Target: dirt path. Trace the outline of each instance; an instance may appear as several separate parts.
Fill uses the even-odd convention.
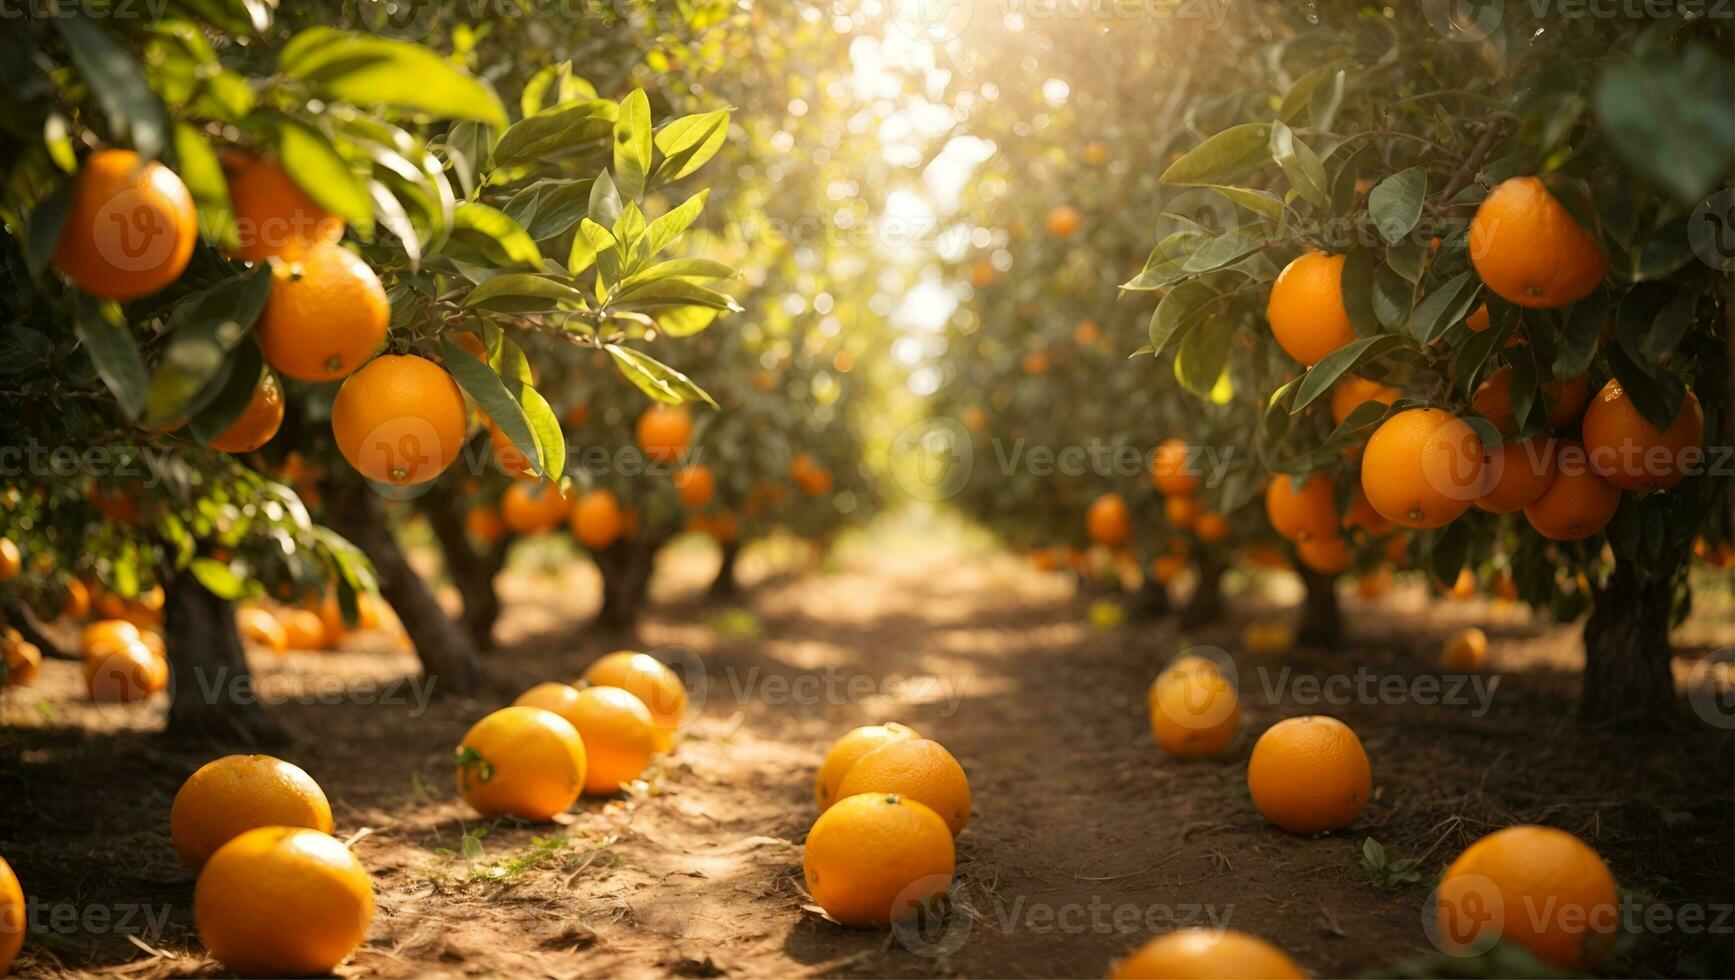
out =
[[[1239,622],[1276,610],[1239,602],[1234,623],[1183,638],[1167,625],[1094,629],[1064,581],[915,529],[860,544],[836,571],[761,585],[734,607],[691,601],[706,577],[705,557],[676,553],[658,581],[664,604],[642,629],[643,646],[688,649],[707,670],[702,714],[640,792],[619,801],[586,800],[563,827],[478,824],[450,790],[449,750],[470,722],[538,680],[574,677],[586,661],[625,642],[576,630],[594,596],[585,571],[511,577],[505,648],[488,663],[489,696],[419,707],[414,688],[369,686],[404,669],[407,658],[385,651],[291,656],[270,674],[302,694],[336,678],[347,697],[277,707],[300,741],[282,754],[307,768],[332,797],[339,829],[374,873],[381,913],[345,975],[885,975],[1092,976],[1148,934],[1193,922],[1264,934],[1322,977],[1363,971],[1433,952],[1421,928],[1428,881],[1469,839],[1512,821],[1552,822],[1591,839],[1627,887],[1668,909],[1735,904],[1731,737],[1701,724],[1640,739],[1584,734],[1572,721],[1572,636],[1479,603],[1441,605],[1413,592],[1350,610],[1356,636],[1340,650],[1264,661],[1235,648]],[[21,974],[116,970],[139,976],[211,972],[192,927],[190,878],[176,863],[165,830],[174,788],[207,754],[133,734],[90,733],[151,721],[95,717],[77,700],[73,666],[53,663],[33,703],[0,703],[0,846],[39,909]],[[847,931],[820,917],[802,892],[799,847],[812,820],[811,777],[829,741],[855,725],[899,719],[949,746],[971,776],[975,813],[961,839],[954,910],[943,926],[921,935]],[[1297,839],[1263,822],[1249,802],[1242,775],[1254,735],[1276,719],[1313,710],[1341,716],[1361,733],[1375,767],[1376,799],[1346,833]],[[1233,653],[1241,675],[1244,727],[1228,759],[1179,765],[1161,758],[1148,736],[1143,689],[1164,662],[1193,643],[1216,643]],[[1673,926],[1639,936],[1607,972],[1728,974],[1735,966],[1735,938]],[[1425,684],[1440,635],[1459,622],[1492,619],[1498,684],[1487,698],[1466,684],[1456,704]],[[1379,885],[1360,866],[1363,839],[1374,837],[1396,858],[1418,859],[1422,883]],[[1306,678],[1330,679],[1397,692],[1323,704]],[[141,928],[91,927],[92,910],[126,909]],[[402,704],[356,704],[356,691],[395,692]],[[1697,640],[1728,643],[1726,617]]]

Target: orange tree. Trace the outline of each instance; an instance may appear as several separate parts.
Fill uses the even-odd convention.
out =
[[[8,228],[7,402],[14,457],[5,530],[23,541],[27,569],[8,583],[10,617],[30,598],[41,608],[83,575],[126,598],[156,580],[166,588],[168,655],[177,675],[171,723],[268,732],[270,723],[211,675],[246,679],[228,603],[244,596],[332,593],[349,617],[378,578],[444,690],[463,690],[476,678],[472,651],[442,619],[380,523],[363,479],[390,496],[413,495],[457,461],[476,412],[544,479],[561,479],[566,461],[558,418],[534,385],[520,338],[549,338],[592,351],[652,398],[676,404],[704,393],[641,348],[669,323],[734,307],[707,283],[731,274],[717,262],[664,256],[703,211],[704,194],[667,194],[720,146],[726,113],[697,114],[656,126],[644,92],[604,100],[566,71],[535,75],[510,115],[490,86],[427,47],[392,38],[313,25],[316,8],[275,19],[260,5],[214,3],[156,22],[64,16],[21,22],[3,41],[17,80],[8,90],[5,218]],[[324,517],[345,527],[362,547],[311,520],[294,490],[260,474],[284,472],[326,471]]]
[[[1384,561],[1390,541],[1367,531],[1392,524],[1411,537],[1407,552],[1443,583],[1504,569],[1520,598],[1563,619],[1589,611],[1582,709],[1588,719],[1656,719],[1673,707],[1668,626],[1689,602],[1685,571],[1695,537],[1726,541],[1729,474],[1713,448],[1729,445],[1728,258],[1705,246],[1711,195],[1731,180],[1726,22],[1661,8],[1648,21],[1576,19],[1489,7],[1478,22],[1445,22],[1422,10],[1334,12],[1263,49],[1259,84],[1200,95],[1182,151],[1161,174],[1166,185],[1204,190],[1234,205],[1231,221],[1179,228],[1161,239],[1128,289],[1158,293],[1147,352],[1237,384],[1259,461],[1273,475],[1263,496],[1271,521],[1333,571]]]

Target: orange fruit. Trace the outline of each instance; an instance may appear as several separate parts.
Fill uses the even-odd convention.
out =
[[[1188,562],[1184,555],[1165,555],[1154,558],[1151,563],[1151,577],[1160,584],[1167,585],[1174,581],[1187,568]]]
[[[1294,359],[1310,367],[1331,352],[1355,340],[1356,335],[1344,305],[1341,290],[1341,274],[1347,256],[1313,251],[1297,257],[1284,268],[1273,284],[1267,310],[1267,316],[1275,341]]]
[[[1294,541],[1337,536],[1339,523],[1335,502],[1335,487],[1331,477],[1317,472],[1308,475],[1297,490],[1291,475],[1279,473],[1273,476],[1266,489],[1266,512],[1272,528],[1286,539]]]
[[[1301,563],[1316,572],[1331,575],[1341,574],[1350,568],[1354,559],[1341,535],[1334,535],[1327,537],[1316,537],[1298,541],[1296,545],[1297,556]]]
[[[1251,567],[1274,570],[1287,570],[1290,566],[1288,559],[1280,548],[1271,544],[1257,543],[1247,547],[1243,553],[1244,559]]]
[[[91,700],[101,702],[128,702],[142,700],[164,689],[169,681],[168,668],[164,658],[139,641],[132,641],[85,659],[84,670],[88,694]]]
[[[505,432],[490,419],[487,423],[489,433],[490,447],[493,460],[502,473],[510,477],[518,477],[528,474],[535,468],[533,460],[517,446]]]
[[[989,424],[989,419],[987,413],[979,407],[973,407],[963,412],[962,422],[969,431],[976,432],[981,432],[986,430]]]
[[[1483,443],[1468,424],[1444,410],[1418,407],[1400,412],[1384,421],[1369,439],[1362,461],[1361,485],[1374,509],[1391,522],[1410,528],[1440,527],[1459,517],[1483,491]]]
[[[41,649],[36,645],[27,641],[7,639],[0,653],[0,661],[3,661],[4,670],[0,675],[0,686],[12,686],[27,685],[33,683],[39,674],[42,663]]]
[[[485,817],[510,815],[534,822],[546,821],[569,808],[578,797],[586,781],[587,754],[576,728],[559,714],[542,708],[516,705],[494,711],[474,724],[462,739],[455,754],[457,785],[462,798]]]
[[[1477,582],[1475,576],[1469,569],[1465,568],[1460,570],[1451,587],[1442,589],[1448,597],[1457,601],[1467,601],[1475,597],[1477,590]]]
[[[1101,142],[1093,141],[1085,145],[1080,152],[1080,159],[1087,164],[1093,166],[1100,166],[1109,160],[1109,152],[1107,146]]]
[[[1376,599],[1382,597],[1388,593],[1394,581],[1394,572],[1388,567],[1381,567],[1369,573],[1359,576],[1356,581],[1356,592],[1362,599]]]
[[[282,374],[304,381],[329,381],[344,378],[357,370],[385,341],[390,312],[387,296],[376,274],[360,257],[335,244],[318,244],[292,259],[273,260],[273,287],[254,331],[267,364]]]
[[[641,777],[657,750],[657,731],[649,711],[641,700],[626,690],[610,686],[591,686],[577,691],[577,698],[564,714],[578,731],[585,746],[587,761],[585,792],[601,795],[617,793],[622,785]]]
[[[289,648],[289,636],[283,625],[267,610],[256,607],[244,607],[236,612],[238,632],[245,641],[265,648],[273,653],[282,654]]]
[[[294,976],[328,973],[353,953],[363,940],[374,913],[374,896],[368,871],[343,843],[323,832],[298,827],[268,826],[248,830],[223,845],[206,863],[195,888],[195,917],[201,938],[211,955],[231,970],[245,976]]]
[[[1188,496],[1169,496],[1164,499],[1164,518],[1177,529],[1186,530],[1191,529],[1196,531],[1195,525],[1199,517],[1200,506],[1196,499]]]
[[[945,821],[929,807],[894,794],[876,793],[843,798],[820,815],[811,828],[803,849],[803,869],[807,890],[826,913],[842,924],[857,927],[883,926],[914,913],[948,891],[955,866],[954,841]]]
[[[1152,686],[1148,695],[1151,729],[1156,742],[1166,754],[1179,758],[1207,757],[1220,755],[1227,751],[1239,723],[1238,694],[1211,662],[1201,658],[1203,665],[1176,665],[1165,671]]]
[[[689,508],[702,507],[711,500],[715,492],[715,480],[709,467],[704,464],[696,463],[678,470],[673,475],[673,482],[681,502]]]
[[[10,581],[18,576],[22,571],[22,556],[17,544],[8,538],[0,538],[0,582]]]
[[[142,637],[137,626],[124,620],[112,618],[100,620],[85,627],[80,633],[80,648],[84,656],[88,658],[99,652],[130,642],[138,642]]]
[[[1616,487],[1637,492],[1675,487],[1703,458],[1704,415],[1697,396],[1689,389],[1668,428],[1660,431],[1640,413],[1617,380],[1610,379],[1584,413],[1581,432],[1590,467]]]
[[[284,629],[288,648],[295,650],[321,650],[327,646],[327,635],[324,623],[316,612],[304,609],[288,609],[279,614],[278,618]]]
[[[1228,519],[1216,511],[1207,511],[1198,515],[1192,524],[1192,530],[1203,542],[1216,543],[1226,540],[1232,531]]]
[[[1530,308],[1553,308],[1567,305],[1585,297],[1601,282],[1609,261],[1594,239],[1536,177],[1514,177],[1503,182],[1483,200],[1471,222],[1468,240],[1469,257],[1478,275],[1496,294],[1513,303]]]
[[[979,288],[992,284],[997,277],[997,272],[989,262],[979,259],[971,264],[969,275],[969,281],[972,286]]]
[[[1097,497],[1088,508],[1086,519],[1086,527],[1089,538],[1094,542],[1115,546],[1123,543],[1132,535],[1127,504],[1124,497],[1117,493],[1107,493]]]
[[[649,709],[656,730],[658,751],[667,751],[672,745],[674,732],[684,723],[688,706],[687,694],[680,677],[674,670],[648,654],[622,650],[604,656],[591,663],[580,679],[590,685],[622,688],[637,697]]]
[[[1517,601],[1520,597],[1519,591],[1515,581],[1510,572],[1502,569],[1495,581],[1494,590],[1497,597],[1508,602]]]
[[[84,582],[78,579],[70,579],[67,583],[67,597],[61,608],[61,618],[81,621],[90,614],[92,600],[89,588]]]
[[[136,152],[108,148],[91,154],[80,169],[55,251],[54,264],[80,290],[102,298],[125,301],[157,293],[174,282],[185,269],[197,240],[197,213],[191,194],[178,175],[158,162],[144,162]]]
[[[966,775],[954,757],[939,742],[919,737],[892,740],[865,753],[845,774],[837,789],[839,800],[860,794],[893,794],[926,805],[941,817],[954,837],[967,825],[971,807],[970,792]]]
[[[691,442],[693,426],[689,413],[682,407],[656,403],[640,415],[634,431],[639,447],[651,459],[660,462],[673,462],[686,452]]]
[[[1435,893],[1438,935],[1452,951],[1499,940],[1522,947],[1550,966],[1575,973],[1591,970],[1614,945],[1620,924],[1619,897],[1615,879],[1596,851],[1572,834],[1550,827],[1519,825],[1493,832],[1472,844],[1446,870]]]
[[[1347,529],[1360,528],[1373,535],[1383,534],[1392,527],[1392,523],[1375,510],[1358,480],[1352,487],[1352,500],[1342,519],[1342,528]]]
[[[1554,480],[1557,468],[1553,440],[1542,436],[1535,436],[1521,442],[1507,442],[1495,449],[1484,449],[1484,492],[1475,502],[1475,507],[1493,513],[1511,513],[1524,508],[1540,497]]]
[[[1150,461],[1150,472],[1153,484],[1164,495],[1191,495],[1197,491],[1200,482],[1191,465],[1191,449],[1185,441],[1178,438],[1170,438],[1159,444]]]
[[[1299,980],[1307,975],[1283,952],[1262,939],[1234,930],[1195,927],[1178,930],[1150,940],[1127,957],[1112,964],[1109,974],[1110,980],[1155,980],[1159,978],[1207,978],[1257,980]]]
[[[484,505],[474,505],[466,512],[465,525],[467,534],[478,541],[490,545],[499,541],[506,532],[506,527],[498,511]]]
[[[1051,209],[1046,220],[1047,230],[1051,236],[1063,240],[1069,238],[1078,231],[1082,223],[1082,216],[1077,208],[1069,204],[1061,204]]]
[[[1473,332],[1479,333],[1488,329],[1491,325],[1491,315],[1486,303],[1482,303],[1471,313],[1465,318],[1465,325]]]
[[[321,600],[315,610],[321,623],[326,646],[329,648],[340,644],[350,630],[350,624],[345,621],[340,604],[335,594],[327,594]],[[360,620],[362,603],[360,594],[357,598],[357,626],[361,625]]]
[[[1337,382],[1333,387],[1330,404],[1330,409],[1334,424],[1341,425],[1356,408],[1370,401],[1390,406],[1400,397],[1401,393],[1397,388],[1356,376],[1347,376]]]
[[[443,368],[422,357],[387,354],[376,358],[345,380],[333,401],[331,423],[337,445],[348,463],[369,480],[401,486],[425,482],[439,475],[455,461],[466,437],[467,417],[461,388]]]
[[[1046,354],[1040,351],[1035,351],[1024,354],[1021,360],[1021,369],[1026,375],[1033,376],[1046,374],[1049,369],[1049,361]]]
[[[1545,537],[1561,541],[1579,540],[1595,534],[1605,527],[1618,509],[1621,498],[1620,489],[1590,469],[1582,448],[1578,443],[1562,440],[1556,451],[1556,475],[1542,495],[1524,508],[1525,516],[1534,529]]]
[[[1073,340],[1078,346],[1085,347],[1092,345],[1101,337],[1101,326],[1093,320],[1085,320],[1076,325],[1073,334]]]
[[[1486,658],[1488,647],[1487,635],[1479,628],[1469,627],[1456,632],[1448,638],[1442,649],[1441,662],[1445,668],[1455,670],[1472,670],[1480,666]]]
[[[585,547],[593,551],[601,550],[611,545],[621,537],[625,529],[625,516],[613,492],[605,488],[598,488],[583,494],[572,505],[569,517],[569,525],[572,532]]]
[[[1476,414],[1487,420],[1500,432],[1508,435],[1517,431],[1517,424],[1511,399],[1510,387],[1513,370],[1510,366],[1502,366],[1491,372],[1485,380],[1481,382],[1472,394],[1471,407]]]
[[[275,161],[236,150],[227,150],[219,155],[227,179],[239,245],[232,254],[234,258],[256,262],[276,256],[295,257],[312,245],[334,244],[343,236],[344,220],[322,208]]]
[[[249,829],[271,826],[304,827],[330,835],[334,820],[325,793],[307,773],[295,765],[267,755],[236,755],[209,761],[185,780],[174,799],[170,816],[171,839],[184,865],[196,873],[222,845]]]
[[[0,976],[5,976],[22,946],[27,929],[27,904],[19,881],[8,863],[0,856]]]
[[[861,726],[847,733],[832,744],[816,774],[814,788],[815,806],[822,812],[839,799],[838,788],[849,769],[867,753],[893,741],[921,738],[916,731],[900,723],[890,722],[883,725]]]
[[[1543,391],[1551,400],[1546,419],[1547,425],[1553,428],[1560,428],[1578,419],[1588,399],[1588,380],[1584,375],[1563,383],[1557,380],[1550,380],[1543,385]]]
[[[506,527],[519,534],[533,534],[553,529],[568,513],[568,504],[558,488],[545,481],[528,481],[520,480],[508,487],[501,499],[501,515]]]
[[[1302,716],[1282,720],[1267,730],[1255,744],[1248,766],[1248,785],[1255,805],[1268,820],[1288,831],[1307,834],[1339,829],[1349,824],[1366,807],[1371,789],[1371,772],[1366,754],[1354,732],[1339,720],[1325,716]]]
[[[252,396],[240,415],[221,433],[208,442],[212,448],[231,453],[246,453],[257,449],[275,436],[283,420],[285,409],[283,393],[276,377],[269,368],[263,368]]]
[[[1724,542],[1714,547],[1710,545],[1702,538],[1696,538],[1692,547],[1693,555],[1714,568],[1725,569],[1735,565],[1735,546],[1728,542]]]

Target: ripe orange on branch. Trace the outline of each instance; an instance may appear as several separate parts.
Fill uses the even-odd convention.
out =
[[[226,150],[219,157],[226,176],[239,245],[232,254],[241,260],[257,262],[276,256],[293,257],[316,245],[334,244],[342,238],[345,222],[319,205],[274,160],[237,150]]]
[[[1609,380],[1583,415],[1582,430],[1584,446],[1591,468],[1618,488],[1635,491],[1672,488],[1703,460],[1703,410],[1696,395],[1688,390],[1667,430],[1659,430],[1642,415],[1617,380]]]
[[[569,517],[569,527],[576,538],[590,551],[598,551],[610,546],[622,536],[626,527],[626,517],[614,493],[606,488],[597,488],[583,494],[573,503]]]
[[[1593,238],[1537,177],[1514,177],[1503,182],[1481,203],[1469,227],[1468,252],[1477,274],[1497,294],[1512,303],[1531,308],[1553,308],[1568,305],[1585,297],[1602,281],[1609,260]]]
[[[156,293],[173,283],[185,269],[197,241],[197,213],[192,196],[180,177],[160,163],[144,161],[136,152],[108,148],[89,155],[80,170],[55,250],[54,265],[84,293],[123,302]]]
[[[1581,444],[1564,440],[1556,449],[1556,475],[1542,495],[1524,508],[1527,520],[1538,533],[1553,540],[1564,541],[1580,540],[1601,531],[1613,517],[1620,504],[1621,490],[1591,469]]]
[[[1189,495],[1197,492],[1199,480],[1191,461],[1191,449],[1185,441],[1178,438],[1170,438],[1161,443],[1152,456],[1150,470],[1153,485],[1164,495]]]
[[[689,414],[683,407],[656,403],[639,416],[635,428],[635,434],[640,449],[653,460],[660,462],[673,462],[685,453],[691,442],[694,427]]]
[[[1089,507],[1086,517],[1086,528],[1091,541],[1111,546],[1122,544],[1132,535],[1126,499],[1118,493],[1108,493],[1097,497]]]
[[[1373,508],[1393,523],[1416,529],[1440,527],[1459,517],[1483,491],[1483,442],[1466,422],[1441,409],[1420,408],[1403,411],[1383,422],[1370,438],[1362,459],[1361,484]]]
[[[1083,216],[1077,208],[1069,204],[1062,204],[1051,209],[1046,220],[1047,229],[1050,235],[1058,239],[1064,240],[1069,238],[1078,231],[1082,224]]]
[[[1267,516],[1274,530],[1288,540],[1295,541],[1336,536],[1339,522],[1336,510],[1334,481],[1328,476],[1318,472],[1307,475],[1298,489],[1289,474],[1275,474],[1267,486],[1265,498]]]
[[[1267,317],[1275,340],[1294,359],[1310,367],[1331,352],[1355,340],[1356,335],[1343,302],[1340,276],[1347,256],[1308,252],[1291,261],[1273,283],[1267,309]]]
[[[711,500],[715,492],[715,480],[709,467],[701,463],[696,463],[676,471],[673,475],[672,480],[682,504],[691,508],[702,507]]]
[[[281,387],[275,375],[269,368],[264,368],[252,396],[240,415],[221,433],[209,442],[212,448],[231,453],[246,453],[257,449],[274,438],[284,418],[285,404]]]
[[[381,355],[345,380],[332,405],[332,429],[339,449],[351,466],[370,480],[397,485],[418,484],[437,477],[457,458],[467,431],[467,419],[463,393],[454,379],[443,369],[425,358],[407,355]]]
[[[568,504],[558,487],[544,480],[518,480],[506,489],[501,499],[501,519],[506,527],[519,534],[533,534],[551,530],[568,516]]]
[[[384,343],[390,316],[389,300],[377,276],[360,257],[335,244],[314,245],[290,259],[273,259],[273,286],[254,331],[266,361],[274,369],[294,379],[315,382],[336,380],[352,374]]]

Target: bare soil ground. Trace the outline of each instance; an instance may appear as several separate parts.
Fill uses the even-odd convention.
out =
[[[1344,598],[1350,635],[1339,648],[1260,656],[1239,649],[1240,626],[1254,618],[1288,615],[1281,589],[1244,591],[1224,624],[1182,637],[1170,623],[1095,629],[1070,582],[924,528],[859,541],[834,568],[761,582],[729,606],[698,601],[715,561],[706,551],[676,549],[658,574],[658,603],[635,638],[597,635],[582,626],[597,600],[594,576],[585,568],[509,572],[502,586],[509,607],[482,698],[432,700],[403,678],[415,664],[380,635],[358,637],[341,652],[254,660],[263,687],[298,740],[279,754],[308,769],[331,797],[339,829],[373,873],[380,912],[344,976],[1095,976],[1149,934],[1192,922],[1242,928],[1273,940],[1320,977],[1440,967],[1422,927],[1430,882],[1469,840],[1512,822],[1552,823],[1585,837],[1606,857],[1646,924],[1601,971],[1608,975],[1735,975],[1735,738],[1689,714],[1672,729],[1638,734],[1589,731],[1576,722],[1577,631],[1543,624],[1512,608],[1431,600],[1416,586],[1371,603]],[[169,804],[182,779],[218,751],[151,736],[157,712],[99,711],[81,700],[75,664],[50,662],[38,686],[0,699],[0,850],[14,866],[34,907],[19,975],[207,976],[222,969],[202,955],[191,912],[192,878],[178,865],[167,834]],[[619,799],[584,799],[562,825],[478,822],[453,793],[449,752],[470,723],[539,680],[574,678],[591,658],[626,644],[691,650],[707,674],[700,717],[640,788]],[[976,812],[959,842],[959,871],[950,916],[930,930],[896,934],[846,930],[823,918],[802,891],[801,843],[812,820],[811,778],[829,742],[855,725],[899,719],[949,746],[970,774]],[[1255,736],[1276,719],[1303,713],[1333,713],[1359,731],[1374,765],[1376,797],[1349,830],[1309,839],[1281,832],[1258,816],[1245,790],[1244,765]],[[1148,733],[1143,690],[1164,662],[1195,643],[1229,650],[1239,671],[1244,726],[1228,758],[1182,765],[1160,756]],[[1432,664],[1444,634],[1475,621],[1493,638],[1490,668],[1469,681],[1442,680]],[[1678,637],[1690,657],[1735,641],[1726,592],[1705,602]],[[1418,881],[1379,883],[1361,864],[1370,837],[1394,860],[1414,860]]]

